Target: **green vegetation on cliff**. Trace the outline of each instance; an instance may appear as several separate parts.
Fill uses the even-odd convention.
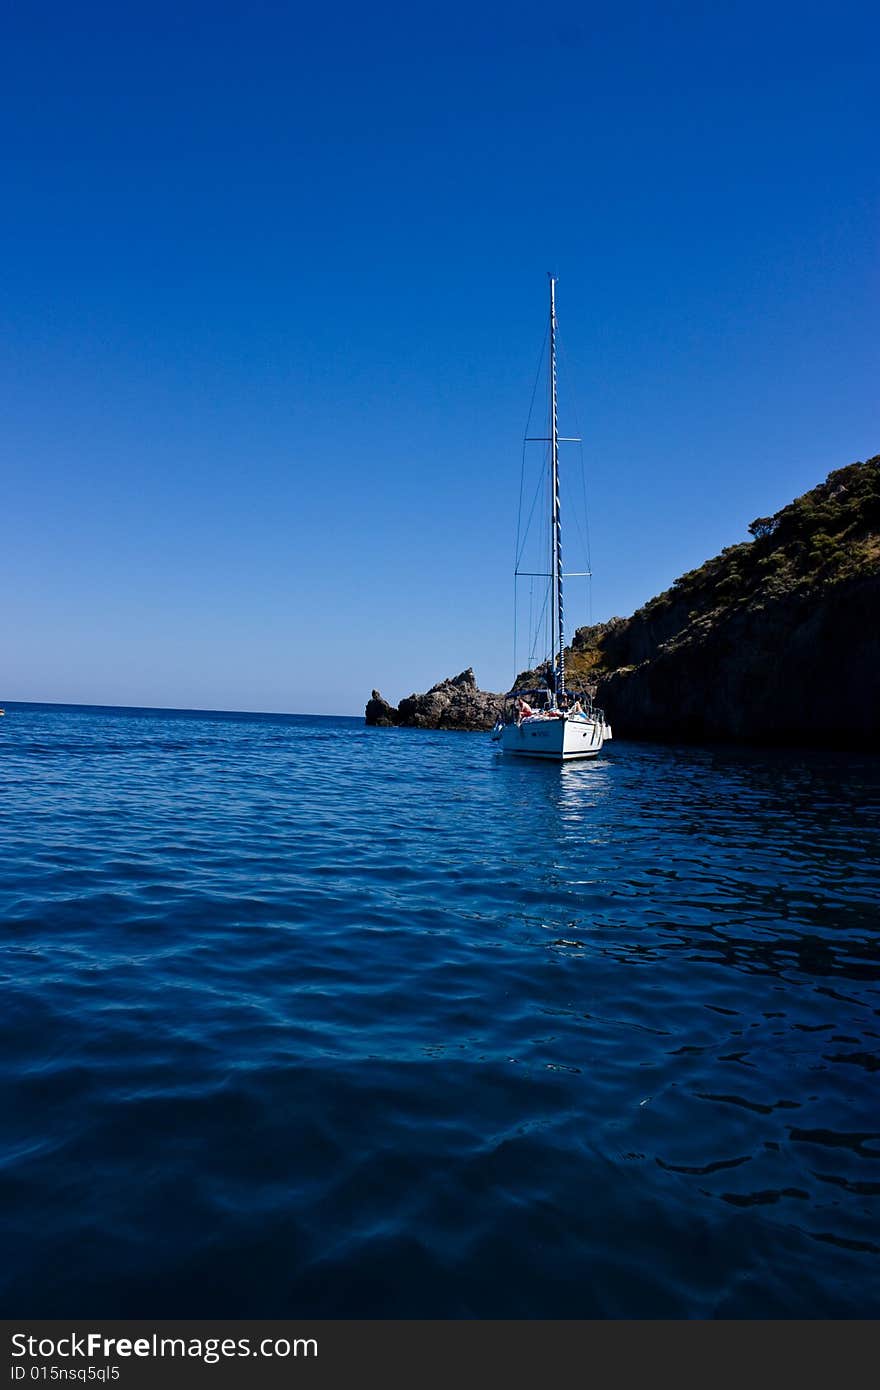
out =
[[[713,631],[743,613],[761,611],[781,601],[814,598],[817,602],[834,587],[880,574],[880,456],[833,471],[824,482],[770,516],[756,519],[748,528],[754,540],[726,547],[721,553],[678,578],[670,588],[648,602],[629,618],[578,630],[566,658],[572,674],[592,683],[613,671],[649,660],[662,650],[687,642],[705,642]]]
[[[725,548],[719,555],[680,577],[670,590],[650,601],[640,613],[659,612],[681,598],[691,599],[700,611],[765,600],[830,585],[868,572],[880,562],[880,455],[863,463],[856,463],[832,472],[824,482],[769,517],[755,519],[748,528],[754,540]]]

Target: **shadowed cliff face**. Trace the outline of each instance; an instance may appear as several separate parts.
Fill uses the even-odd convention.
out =
[[[826,481],[773,515],[751,523],[752,540],[727,548],[627,618],[579,629],[565,655],[572,684],[585,684],[603,708],[618,737],[880,746],[880,460],[879,456],[832,472]],[[472,669],[421,694],[411,696],[395,710],[375,690],[366,710],[366,723],[435,728],[490,728],[501,707],[503,697],[478,690]],[[546,672],[543,668],[518,675],[516,685],[538,685]]]
[[[880,744],[880,456],[840,470],[770,518],[760,518],[749,528],[755,540],[730,547],[623,621],[577,632],[572,645],[571,661],[588,660],[602,702],[619,736],[761,741]]]
[[[835,744],[880,744],[880,577],[838,586],[817,602],[807,595],[778,600],[764,609],[729,613],[705,634],[660,647],[640,665],[613,670],[599,681],[599,701],[605,706],[618,736]]]

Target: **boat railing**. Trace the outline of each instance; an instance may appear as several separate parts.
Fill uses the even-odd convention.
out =
[[[504,696],[504,711],[501,723],[517,723],[520,717],[515,702],[522,698],[532,709],[534,714],[567,714],[570,707],[579,701],[581,708],[580,712],[587,718],[605,724],[604,711],[596,706],[590,694],[582,688],[570,688],[566,690],[562,705],[558,704],[554,692],[545,688],[514,688]]]

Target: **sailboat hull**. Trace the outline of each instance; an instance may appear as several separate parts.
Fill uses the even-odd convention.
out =
[[[502,750],[506,754],[559,761],[593,758],[601,752],[606,736],[606,727],[602,721],[577,719],[528,719],[519,724],[513,723],[503,726],[500,742]]]

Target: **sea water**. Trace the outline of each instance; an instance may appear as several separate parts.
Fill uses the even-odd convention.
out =
[[[794,1317],[874,1315],[880,1290],[879,917],[880,760],[849,755],[612,743],[598,760],[564,767],[504,758],[486,735],[368,729],[358,720],[9,705],[0,726],[0,1055],[0,1306],[7,1316]]]

